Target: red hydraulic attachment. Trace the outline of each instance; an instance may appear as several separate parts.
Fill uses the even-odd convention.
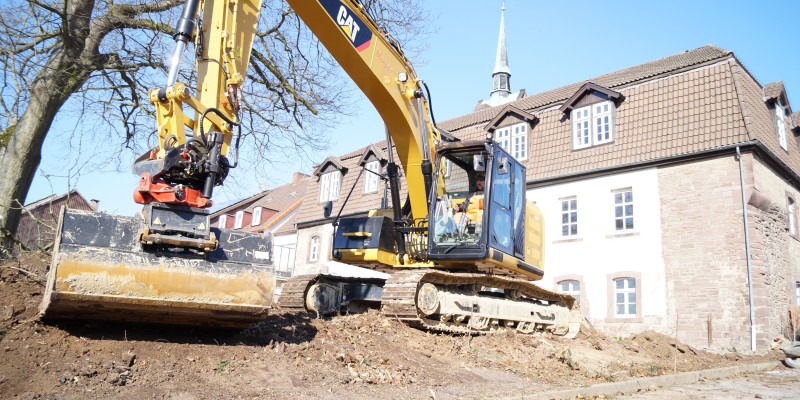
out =
[[[159,202],[169,204],[177,204],[197,208],[205,208],[213,205],[212,201],[202,196],[202,192],[199,190],[188,188],[181,185],[174,187],[159,179],[154,182],[150,173],[143,173],[140,177],[139,183],[133,194],[134,202],[141,204],[148,204],[154,202]]]

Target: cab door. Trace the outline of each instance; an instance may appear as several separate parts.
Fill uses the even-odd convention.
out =
[[[525,232],[525,169],[523,165],[498,146],[496,146],[491,167],[491,179],[486,183],[491,186],[488,191],[490,199],[489,201],[488,236],[487,240],[490,247],[518,258],[524,258]]]

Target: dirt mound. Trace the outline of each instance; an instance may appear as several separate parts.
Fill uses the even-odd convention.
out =
[[[780,359],[778,352],[768,356],[718,355],[695,349],[655,332],[647,332],[622,340],[582,332],[574,341],[546,335],[524,336],[511,332],[488,336],[456,336],[435,334],[414,329],[374,312],[323,320],[292,314],[275,314],[259,325],[243,332],[180,327],[126,325],[96,322],[69,322],[45,325],[36,319],[49,259],[43,255],[24,255],[20,260],[0,262],[0,398],[42,399],[47,398],[161,398],[184,399],[225,398],[467,398],[517,396],[527,393],[576,387],[639,377]]]

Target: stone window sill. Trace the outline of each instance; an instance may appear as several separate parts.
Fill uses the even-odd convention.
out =
[[[583,241],[583,238],[579,237],[572,237],[574,238],[569,238],[553,240],[552,244],[567,243],[579,242]]]
[[[626,323],[643,323],[643,317],[639,316],[632,318],[609,317],[605,318],[604,322],[607,323],[613,323],[617,324]]]
[[[640,232],[636,231],[632,232],[626,232],[614,233],[606,235],[606,239],[629,237],[640,236]]]

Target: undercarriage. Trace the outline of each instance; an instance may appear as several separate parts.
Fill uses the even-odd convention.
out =
[[[346,278],[328,275],[302,275],[285,282],[279,302],[280,307],[285,310],[310,312],[319,316],[324,316],[347,312],[361,312],[365,307],[380,308],[383,314],[417,328],[451,333],[482,334],[508,330],[513,330],[525,334],[546,332],[571,338],[578,334],[582,318],[573,296],[548,291],[524,280],[481,274],[447,272],[437,270],[423,269],[395,272],[388,280]]]

